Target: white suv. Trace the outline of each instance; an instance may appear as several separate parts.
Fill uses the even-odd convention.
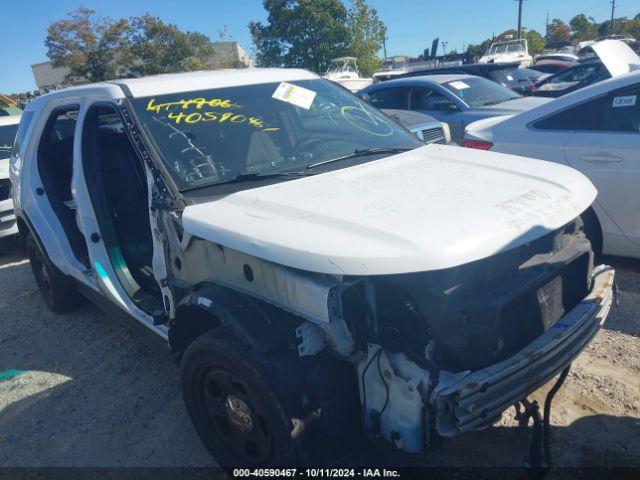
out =
[[[180,366],[184,401],[199,435],[221,465],[290,465],[298,462],[319,465],[344,455],[362,430],[390,449],[420,454],[429,448],[434,432],[447,436],[490,426],[503,411],[564,370],[594,336],[610,310],[614,271],[593,266],[593,256],[578,216],[594,201],[596,190],[583,175],[567,167],[504,155],[423,143],[389,118],[337,85],[302,70],[248,69],[235,71],[201,72],[123,80],[62,90],[36,99],[27,107],[11,162],[14,200],[20,229],[25,233],[34,276],[49,307],[59,313],[74,307],[83,295],[127,314],[133,324],[166,339]]]

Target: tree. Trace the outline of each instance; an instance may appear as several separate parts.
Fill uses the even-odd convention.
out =
[[[68,67],[70,71],[70,77],[85,78],[92,82],[112,79],[125,75],[130,61],[129,38],[131,27],[124,18],[116,21],[108,17],[96,18],[95,11],[80,7],[78,10],[68,13],[68,18],[56,21],[49,26],[45,44],[48,50],[47,54],[55,67]]]
[[[559,19],[553,19],[548,28],[548,42],[571,41],[572,36],[572,32],[570,27],[566,23]]]
[[[349,47],[349,54],[357,58],[360,72],[364,77],[369,76],[377,69],[381,66],[382,62],[377,54],[382,47],[386,34],[386,27],[383,22],[379,19],[376,9],[368,5],[365,0],[353,0],[352,5],[348,13],[348,28],[351,40]]]
[[[544,50],[546,43],[544,37],[538,32],[534,30],[528,30],[525,34],[525,38],[527,39],[528,47],[529,52],[531,55],[540,53]]]
[[[325,72],[331,59],[348,53],[349,43],[349,31],[347,27],[348,15],[347,9],[340,0],[264,0],[263,5],[268,14],[268,23],[250,22],[249,28],[256,51],[257,63],[262,66],[281,66],[305,68],[318,72]]]
[[[576,42],[595,39],[598,35],[597,29],[598,25],[592,17],[587,18],[585,14],[578,14],[571,19],[569,23],[572,30],[572,40]]]
[[[132,17],[131,22],[133,30],[131,38],[131,51],[135,59],[135,70],[144,75],[179,72],[205,69],[213,54],[213,45],[209,38],[203,34],[189,31],[183,32],[174,24],[165,23],[159,18],[146,14],[141,17]]]

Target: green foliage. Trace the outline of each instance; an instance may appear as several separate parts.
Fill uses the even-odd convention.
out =
[[[70,68],[70,77],[83,77],[93,82],[116,78],[125,74],[130,61],[129,38],[131,26],[124,18],[116,21],[108,17],[96,18],[95,11],[83,7],[69,13],[67,18],[54,22],[49,26],[45,44],[48,50],[47,54],[55,67],[65,66]]]
[[[386,27],[383,22],[379,19],[376,9],[368,5],[365,0],[354,0],[348,14],[348,27],[351,39],[349,47],[349,54],[358,59],[358,64],[360,72],[362,76],[369,76],[383,64],[377,54],[383,44],[386,33]]]
[[[257,53],[257,62],[260,66],[291,67],[305,68],[318,72],[323,72],[327,69],[331,59],[348,54],[349,32],[347,27],[348,13],[346,8],[340,0],[264,0],[263,5],[268,14],[268,23],[250,22],[249,28]]]
[[[263,5],[268,14],[267,23],[251,22],[249,28],[257,55],[257,64],[263,66],[290,67],[305,68],[320,73],[326,71],[332,58],[348,55],[356,57],[362,74],[369,75],[380,66],[381,62],[377,55],[387,30],[384,24],[379,18],[376,9],[368,5],[365,0],[353,0],[348,11],[341,0],[264,0]]]
[[[616,35],[620,35],[637,38],[640,36],[640,15],[638,15],[633,19],[628,19],[625,17],[614,19],[614,24],[613,33]],[[610,20],[608,20],[598,26],[598,34],[601,36],[610,35],[612,32]]]
[[[553,19],[548,28],[548,42],[571,41],[572,39],[572,32],[570,27],[566,23],[559,19]]]
[[[70,69],[70,79],[81,78],[94,82],[124,77],[136,72],[146,75],[204,69],[213,54],[213,46],[208,37],[202,34],[193,32],[182,32],[175,24],[167,24],[158,18],[147,14],[141,17],[115,20],[108,17],[96,17],[95,11],[84,8],[69,13],[67,18],[56,21],[50,25],[45,42],[48,56],[56,67],[64,66]]]
[[[583,13],[575,16],[570,20],[569,24],[572,30],[572,41],[577,42],[596,39],[598,35],[598,25],[592,17],[587,18]]]
[[[525,32],[525,37],[527,40],[529,53],[532,55],[540,53],[544,50],[546,43],[544,37],[538,32],[534,30],[530,30]]]
[[[131,37],[131,50],[136,62],[135,69],[143,75],[148,75],[206,69],[207,61],[213,56],[213,45],[207,36],[196,32],[182,32],[175,24],[166,24],[156,17],[147,14],[141,17],[132,18],[133,33]]]

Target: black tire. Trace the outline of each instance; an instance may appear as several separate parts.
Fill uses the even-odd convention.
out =
[[[193,425],[204,444],[222,467],[278,467],[293,466],[297,464],[297,455],[291,433],[293,427],[291,417],[286,410],[287,401],[277,394],[279,389],[266,365],[267,361],[222,327],[217,327],[194,340],[185,351],[181,365],[181,383],[184,401]]]
[[[32,235],[28,234],[26,240],[26,245],[27,255],[29,259],[36,282],[47,306],[55,313],[67,313],[76,309],[79,305],[83,303],[83,298],[78,292],[70,280],[65,277],[55,266],[51,264]]]
[[[581,214],[584,226],[584,232],[587,238],[590,242],[594,253],[594,261],[596,264],[602,259],[603,251],[603,241],[601,228],[595,212],[590,209]]]

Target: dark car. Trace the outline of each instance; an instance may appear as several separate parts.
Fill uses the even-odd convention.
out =
[[[531,95],[533,90],[534,83],[530,78],[517,63],[489,63],[485,64],[473,64],[459,65],[429,69],[424,69],[412,71],[396,78],[425,75],[440,74],[462,74],[478,76],[494,81],[522,95]]]
[[[547,74],[551,75],[560,72],[578,64],[574,61],[567,61],[552,59],[546,60],[537,60],[535,64],[529,68],[537,71],[543,74]]]
[[[558,97],[593,84],[612,77],[601,61],[593,59],[579,63],[576,65],[559,72],[544,79],[535,85],[534,95],[546,97]]]

